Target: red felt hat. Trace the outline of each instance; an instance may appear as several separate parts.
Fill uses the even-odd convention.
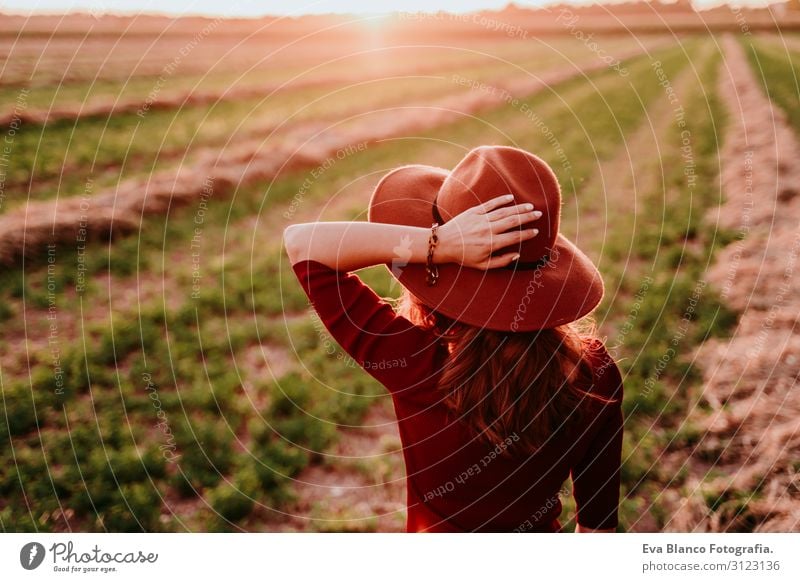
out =
[[[598,305],[604,295],[604,285],[599,272],[591,260],[559,232],[561,201],[560,187],[553,171],[542,159],[524,150],[508,146],[480,146],[468,152],[453,170],[419,164],[404,165],[388,172],[377,185],[371,198],[368,221],[430,228],[434,222],[442,224],[471,207],[507,193],[515,194],[514,204],[530,202],[544,214],[534,223],[540,234],[516,246],[521,258],[507,267],[485,270],[466,267],[455,263],[439,264],[439,279],[433,286],[427,285],[425,264],[386,265],[398,281],[427,306],[451,318],[474,326],[507,331],[527,331],[552,327],[580,319]],[[508,247],[501,252],[509,252],[514,247]]]

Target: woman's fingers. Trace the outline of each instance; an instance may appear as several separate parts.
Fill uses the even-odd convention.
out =
[[[489,269],[507,266],[513,261],[518,258],[518,253],[514,252],[510,252],[505,254],[496,256],[490,257],[485,264],[485,269]]]
[[[487,218],[492,222],[512,216],[530,212],[539,213],[535,216],[541,216],[541,212],[535,210],[534,205],[530,203],[523,203],[512,206],[499,208],[487,214]]]
[[[509,233],[500,234],[492,236],[491,245],[493,249],[501,249],[508,246],[518,244],[523,241],[534,237],[539,233],[538,229],[525,229],[520,231],[516,231]]]
[[[513,201],[515,195],[511,194],[505,194],[489,200],[475,207],[479,212],[485,214],[490,212]]]
[[[538,233],[538,229],[528,229],[520,231],[492,236],[492,247],[498,249],[518,244],[523,241],[535,237]],[[484,262],[484,267],[488,269],[505,266],[518,259],[519,256],[517,251],[511,251],[501,255],[491,256]]]
[[[493,232],[501,233],[538,219],[542,216],[540,211],[527,211],[525,212],[511,215],[491,222],[491,228]]]

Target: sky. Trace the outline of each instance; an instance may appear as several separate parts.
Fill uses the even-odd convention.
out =
[[[327,12],[364,13],[399,11],[429,11],[444,10],[452,12],[467,12],[484,9],[500,9],[510,0],[382,0],[375,2],[360,0],[147,0],[2,0],[0,4],[0,11],[19,13],[46,12],[59,13],[77,10],[94,13],[107,12],[137,13],[142,12],[180,14],[200,14],[229,16],[296,15]],[[515,4],[522,6],[536,6],[571,1],[567,0],[515,0]],[[765,0],[731,0],[735,4],[756,6],[766,4]],[[696,7],[719,5],[721,0],[693,0]],[[576,5],[589,2],[572,0]]]

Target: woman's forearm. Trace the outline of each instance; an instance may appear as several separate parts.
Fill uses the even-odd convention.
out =
[[[283,239],[291,264],[304,260],[313,260],[340,271],[350,271],[382,263],[396,265],[427,262],[428,243],[431,232],[429,228],[373,222],[314,222],[291,225],[285,229]],[[455,262],[469,267],[486,269],[505,266],[520,257],[513,247],[539,234],[536,228],[520,228],[525,224],[539,219],[543,214],[528,203],[513,205],[513,195],[503,195],[469,208],[440,226],[438,232],[438,243],[434,250],[433,259],[435,263]],[[504,249],[508,249],[504,254],[494,255]]]
[[[367,222],[316,222],[291,225],[284,232],[284,242],[290,261],[294,264],[302,260],[314,260],[332,268],[342,271],[350,271],[377,264],[397,262],[404,264],[426,262],[430,229],[410,226]],[[447,254],[447,244],[443,243],[435,248],[434,261],[440,263],[449,261]]]

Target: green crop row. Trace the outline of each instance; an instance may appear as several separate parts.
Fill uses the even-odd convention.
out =
[[[740,40],[752,67],[754,75],[759,81],[770,100],[782,108],[786,114],[788,121],[800,136],[800,53],[794,51],[780,50],[776,47],[757,42],[753,42],[742,37]]]

